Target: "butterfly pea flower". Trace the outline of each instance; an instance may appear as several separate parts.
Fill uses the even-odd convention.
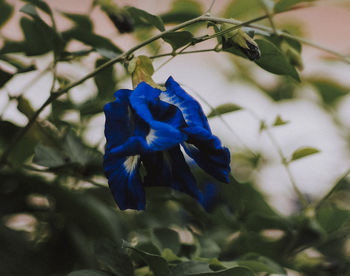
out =
[[[183,151],[199,165],[205,172],[223,182],[228,182],[230,167],[230,154],[228,149],[222,145],[219,139],[212,134],[206,118],[199,103],[182,89],[178,83],[171,77],[165,82],[165,89],[156,88],[143,81],[138,84],[134,90],[122,89],[115,93],[115,101],[106,104],[104,110],[106,118],[105,127],[106,145],[104,159],[104,170],[108,180],[109,186],[116,202],[121,210],[128,209],[134,209],[141,210],[145,209],[145,197],[144,188],[154,186],[165,186],[185,193],[196,199],[205,207],[207,195],[203,196],[203,194],[199,189],[184,156]]]

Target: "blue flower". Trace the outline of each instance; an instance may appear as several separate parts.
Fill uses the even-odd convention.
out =
[[[166,186],[188,194],[198,200],[201,204],[205,204],[205,198],[199,189],[189,167],[186,162],[180,147],[206,172],[221,181],[228,182],[230,167],[230,154],[228,149],[222,146],[220,140],[212,134],[206,118],[199,103],[184,91],[170,76],[165,85],[166,91],[155,88],[142,81],[134,90],[120,89],[115,94],[116,100],[105,105],[104,111],[106,116],[105,135],[107,141],[104,158],[104,169],[108,180],[109,186],[120,209],[145,209],[145,200],[144,187],[155,186]],[[141,166],[146,173],[141,176]]]

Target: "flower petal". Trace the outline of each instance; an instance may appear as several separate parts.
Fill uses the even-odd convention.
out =
[[[188,136],[188,140],[182,144],[186,153],[205,171],[209,174],[221,181],[228,183],[229,182],[230,162],[230,153],[227,148],[222,146],[220,141],[217,137],[213,135],[208,131],[200,127],[190,127],[182,129]]]
[[[180,109],[188,126],[199,126],[204,128],[210,132],[210,128],[206,117],[199,103],[182,89],[180,85],[170,76],[166,82],[166,88],[168,89],[160,94],[160,99],[173,105]]]
[[[187,164],[184,158],[179,146],[177,146],[172,148],[165,152],[159,152],[142,156],[142,160],[147,172],[147,174],[144,179],[145,186],[168,186],[172,188],[185,193],[195,198],[200,202],[202,202],[202,198],[203,196],[197,186],[196,181]]]
[[[123,143],[131,136],[133,127],[129,107],[129,101],[128,97],[132,91],[122,89],[124,90],[119,90],[115,93],[116,101],[112,102],[105,105],[104,110],[106,119],[105,126],[105,135],[107,142],[106,151],[113,147],[121,145]]]
[[[104,167],[106,175],[108,179],[109,186],[111,190],[115,200],[121,210],[130,209],[145,210],[145,199],[144,190],[141,182],[141,178],[139,173],[140,159],[139,155],[130,156],[122,158],[117,158],[107,154],[104,159]]]

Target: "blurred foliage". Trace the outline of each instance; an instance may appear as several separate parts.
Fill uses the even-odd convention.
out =
[[[94,94],[77,102],[70,93],[53,101],[48,115],[37,118],[0,166],[0,275],[8,276],[33,275],[106,276],[110,275],[123,276],[227,276],[286,275],[290,271],[304,275],[350,275],[350,184],[346,177],[340,178],[331,192],[319,203],[313,202],[305,209],[297,211],[289,216],[284,216],[272,207],[268,200],[259,190],[253,178],[239,176],[250,175],[266,161],[262,155],[244,152],[232,152],[235,167],[229,184],[219,183],[194,167],[193,171],[203,191],[208,183],[215,184],[216,192],[208,212],[189,196],[164,188],[146,188],[147,210],[143,212],[118,210],[103,176],[101,142],[88,143],[86,137],[90,123],[102,113],[104,104],[112,100],[114,92],[128,75],[122,67],[110,66],[93,75],[93,82],[89,82]],[[13,17],[15,9],[12,1],[0,0],[0,27],[5,28],[11,19],[19,26],[23,35],[23,40],[13,40],[0,33],[3,40],[0,51],[0,95],[6,94],[8,105],[15,104],[17,109],[28,121],[36,114],[30,99],[22,94],[14,97],[8,92],[7,83],[20,81],[29,74],[36,73],[40,80],[47,73],[55,75],[51,93],[70,84],[73,77],[63,70],[56,70],[59,65],[86,67],[87,62],[94,65],[91,70],[97,69],[106,62],[122,53],[122,39],[118,33],[127,33],[135,40],[144,40],[173,26],[202,15],[206,9],[201,1],[175,0],[166,12],[158,16],[135,7],[120,7],[112,0],[94,1],[90,10],[99,9],[118,31],[117,46],[113,37],[105,37],[95,33],[94,23],[89,14],[73,14],[50,8],[51,3],[38,0],[20,0],[21,10]],[[300,74],[303,64],[301,59],[302,45],[297,40],[262,31],[242,28],[241,37],[234,37],[236,33],[222,34],[222,25],[211,22],[208,29],[199,24],[160,35],[162,40],[171,46],[173,53],[193,44],[199,43],[196,32],[200,27],[210,35],[217,34],[217,50],[230,59],[237,70],[224,72],[228,78],[248,83],[277,102],[297,98],[300,86],[312,87],[325,111],[335,110],[339,102],[348,95],[350,88],[329,78],[305,78]],[[257,0],[232,0],[224,9],[222,16],[226,18],[251,19],[265,14],[264,6]],[[3,116],[7,109],[0,110],[0,154],[12,146],[14,138],[26,128]],[[275,12],[281,12],[310,1],[287,0],[263,1],[266,7],[271,6]],[[226,103],[213,108],[208,114],[209,119],[245,109],[235,103]],[[242,47],[242,38],[255,42],[262,56],[251,61]],[[315,147],[304,147],[297,150],[283,162],[288,163],[319,152]],[[253,70],[264,70],[271,73],[275,81],[272,85],[265,85],[251,75]],[[55,19],[63,17],[72,24],[64,31],[56,25]],[[279,114],[270,127],[288,124]],[[42,58],[52,60],[47,69],[37,65]],[[159,48],[151,44],[152,54],[159,54]],[[268,124],[261,121],[261,131],[268,130]],[[78,119],[70,120],[69,114],[75,114]],[[296,200],[295,209],[301,204]]]

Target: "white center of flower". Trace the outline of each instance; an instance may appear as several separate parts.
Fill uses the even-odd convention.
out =
[[[146,137],[145,138],[148,145],[151,145],[154,140],[156,140],[157,136],[156,135],[155,136],[156,132],[154,129],[150,129],[150,130]]]
[[[123,164],[127,173],[129,173],[129,174],[134,171],[140,157],[140,155],[135,155],[131,156],[128,156],[124,162]]]

